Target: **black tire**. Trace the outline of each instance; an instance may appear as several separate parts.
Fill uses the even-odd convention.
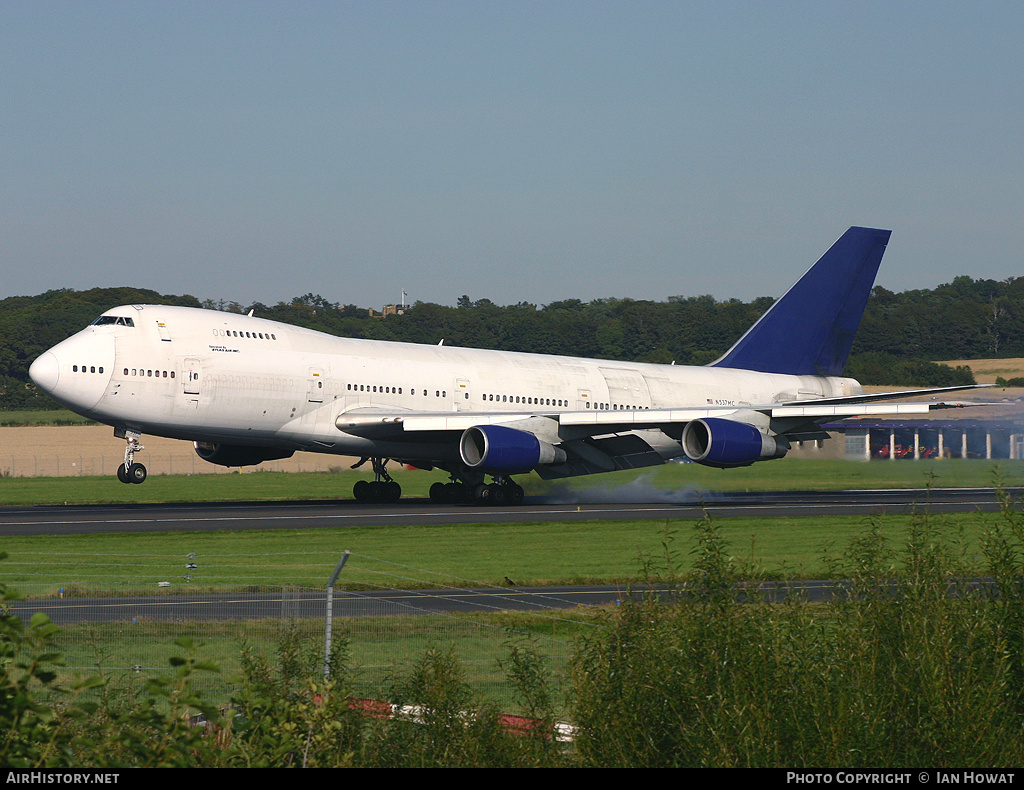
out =
[[[496,506],[503,506],[506,502],[506,494],[503,486],[496,484],[492,484],[487,487],[490,493],[489,504]]]
[[[368,501],[369,493],[369,482],[361,479],[356,482],[353,487],[353,495],[357,502],[364,502]]]
[[[514,506],[518,506],[523,503],[525,496],[524,488],[515,483],[509,483],[505,488],[505,495],[507,503]]]
[[[117,477],[120,482],[126,484],[130,484],[132,481],[129,479],[125,464],[123,463],[117,468]]]
[[[139,463],[134,463],[127,470],[127,475],[131,483],[138,484],[144,483],[148,475],[145,466]]]
[[[445,504],[453,504],[457,502],[459,494],[458,483],[451,482],[444,484],[442,501]]]

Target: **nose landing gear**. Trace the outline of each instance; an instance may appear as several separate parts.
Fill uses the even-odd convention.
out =
[[[140,443],[141,434],[135,432],[125,431],[126,445],[124,461],[118,468],[117,475],[120,482],[128,484],[142,484],[146,479],[148,474],[144,465],[134,462],[134,454],[145,449]]]

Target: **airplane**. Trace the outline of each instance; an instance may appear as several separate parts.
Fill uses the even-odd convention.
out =
[[[961,387],[865,394],[858,381],[841,376],[891,231],[853,226],[719,359],[705,366],[668,365],[581,358],[345,338],[248,315],[161,305],[125,305],[106,311],[90,325],[42,354],[29,368],[32,381],[61,404],[86,417],[110,425],[127,446],[117,476],[123,483],[143,483],[147,468],[135,460],[144,434],[192,441],[199,457],[213,464],[240,467],[292,456],[297,451],[353,456],[371,464],[374,479],[357,481],[352,494],[358,501],[395,502],[402,490],[386,469],[390,461],[447,472],[450,482],[432,485],[430,499],[442,503],[522,504],[525,491],[512,477],[531,472],[552,479],[650,466],[683,457],[700,464],[727,469],[784,457],[794,442],[828,438],[820,424],[867,414],[915,414],[964,404],[931,401],[893,404],[877,401],[969,389]]]

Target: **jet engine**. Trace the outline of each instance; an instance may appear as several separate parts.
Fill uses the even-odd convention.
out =
[[[194,442],[195,451],[200,458],[211,463],[228,467],[237,467],[255,465],[265,461],[289,458],[294,454],[294,450],[286,450],[278,448],[239,446],[200,442]]]
[[[564,463],[566,459],[565,451],[549,443],[539,439],[532,433],[499,425],[482,425],[469,428],[462,435],[459,446],[462,460],[468,467],[492,474],[508,474],[528,472],[539,465]]]
[[[757,461],[783,457],[789,448],[785,440],[781,441],[752,425],[724,418],[705,418],[690,421],[684,429],[681,440],[684,452],[690,460],[705,465],[724,468],[750,465]]]

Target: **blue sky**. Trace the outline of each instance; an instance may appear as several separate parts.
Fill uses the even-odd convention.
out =
[[[652,299],[709,293],[721,299],[779,295],[851,224],[891,228],[894,233],[877,282],[894,290],[933,287],[960,274],[997,279],[1024,275],[1024,56],[1024,3],[1014,2],[392,2],[0,2],[0,298],[55,288],[128,285],[213,299],[272,303],[311,291],[338,302],[377,307],[401,298],[453,304],[462,293],[502,304],[610,297]]]

